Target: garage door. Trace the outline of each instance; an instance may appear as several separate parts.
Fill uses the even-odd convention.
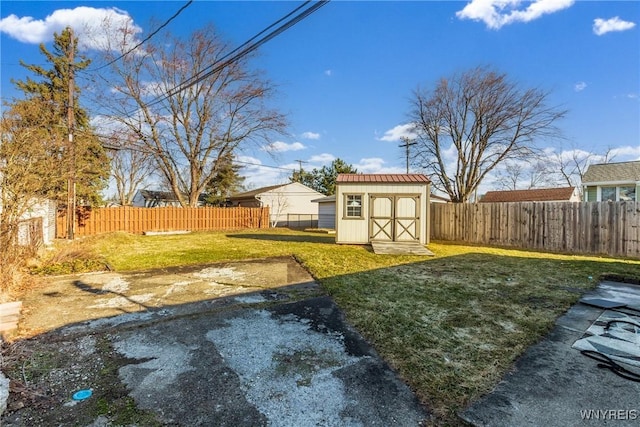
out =
[[[419,240],[419,228],[420,214],[419,210],[420,202],[420,196],[412,195],[372,195],[370,198],[370,216],[369,237],[370,241],[374,240],[383,241],[415,241]]]

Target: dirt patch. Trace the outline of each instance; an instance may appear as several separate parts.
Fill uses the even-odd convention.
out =
[[[131,361],[114,351],[106,335],[87,335],[71,340],[61,340],[49,334],[33,339],[17,342],[4,349],[4,372],[10,380],[10,396],[2,422],[5,426],[20,425],[89,425],[101,417],[108,417],[117,425],[124,425],[133,423],[150,426],[156,424],[154,415],[137,408],[118,378],[118,369]],[[73,400],[73,393],[85,389],[90,389],[93,397],[83,402]]]

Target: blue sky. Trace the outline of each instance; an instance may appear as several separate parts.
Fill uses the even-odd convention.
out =
[[[600,155],[612,148],[615,161],[640,160],[640,1],[599,1],[543,0],[531,2],[508,0],[377,2],[335,0],[263,46],[252,65],[263,70],[280,89],[275,104],[290,117],[289,135],[273,142],[274,158],[259,150],[242,153],[241,160],[266,166],[246,166],[243,172],[252,187],[284,182],[301,159],[305,169],[320,167],[339,157],[366,173],[405,172],[404,153],[398,146],[405,127],[411,94],[419,86],[432,88],[437,79],[481,65],[491,66],[523,85],[550,91],[552,104],[569,110],[568,116],[559,124],[565,137],[563,141],[537,141],[551,155]],[[139,40],[156,28],[149,21],[164,22],[187,1],[99,1],[72,2],[58,1],[1,1],[0,6],[1,89],[3,101],[16,95],[10,80],[26,76],[18,62],[43,63],[37,44],[51,42],[52,34],[70,24],[76,28],[100,21],[108,9],[130,20],[140,28]],[[175,34],[187,36],[193,29],[212,22],[234,47],[241,44],[302,2],[243,1],[227,2],[196,0],[166,27]],[[487,180],[482,189],[494,189],[497,183]]]

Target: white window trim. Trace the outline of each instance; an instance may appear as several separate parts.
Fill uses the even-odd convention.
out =
[[[622,183],[624,184],[610,185],[597,185],[597,201],[602,203],[602,188],[615,188],[615,201],[620,201],[620,187],[635,187],[636,189],[635,201],[638,201],[638,193],[637,195],[638,185],[635,183]]]
[[[343,219],[350,220],[357,220],[364,219],[364,193],[343,193],[344,200]],[[360,196],[360,216],[348,216],[348,196]]]

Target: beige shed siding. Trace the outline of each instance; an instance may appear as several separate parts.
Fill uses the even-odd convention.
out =
[[[429,220],[428,197],[429,185],[425,183],[401,184],[375,183],[341,183],[337,186],[336,201],[336,243],[357,244],[369,243],[370,195],[407,195],[411,196],[420,195],[419,217],[420,215],[419,238],[422,244],[428,244],[428,234],[427,225]],[[362,218],[345,218],[345,194],[363,194]]]

